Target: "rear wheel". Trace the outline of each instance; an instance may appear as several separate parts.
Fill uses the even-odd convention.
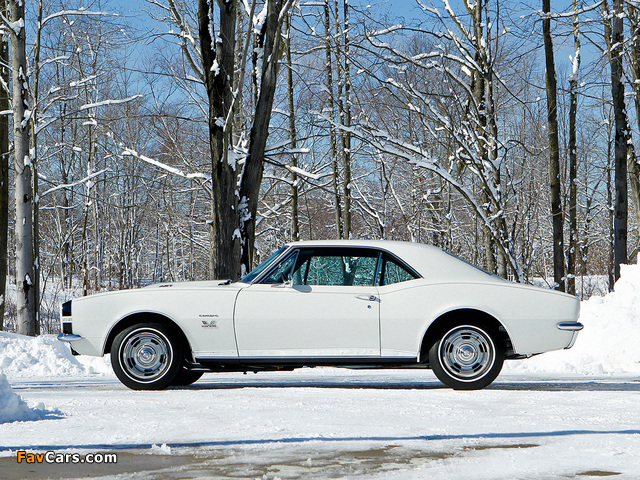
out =
[[[446,385],[455,389],[466,390],[481,389],[491,384],[500,373],[504,360],[504,347],[494,332],[488,328],[472,325],[459,325],[446,331],[429,349],[429,361],[432,369],[440,381]]]
[[[156,390],[163,389],[172,384],[182,368],[182,361],[183,355],[180,344],[175,338],[170,329],[163,325],[155,323],[142,323],[126,328],[115,337],[112,349],[112,366],[116,375],[125,386],[137,390]]]

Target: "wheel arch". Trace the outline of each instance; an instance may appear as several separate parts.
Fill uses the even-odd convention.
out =
[[[438,317],[430,324],[425,333],[422,340],[418,357],[420,363],[427,363],[429,349],[440,337],[448,329],[461,324],[466,324],[488,328],[498,333],[499,339],[503,344],[506,353],[506,357],[513,352],[512,342],[505,326],[494,316],[484,311],[473,308],[459,308],[442,314]]]
[[[190,343],[184,332],[177,323],[165,315],[153,312],[138,312],[127,315],[113,325],[108,335],[103,348],[103,354],[110,353],[115,337],[123,330],[135,324],[153,322],[169,327],[176,335],[178,340],[184,348],[186,353],[190,355],[192,351]]]

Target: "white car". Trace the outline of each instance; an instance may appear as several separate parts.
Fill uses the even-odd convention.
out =
[[[551,350],[571,348],[582,325],[578,321],[579,301],[571,295],[511,282],[498,278],[440,249],[417,243],[381,241],[305,241],[285,245],[238,282],[212,281],[155,284],[141,289],[110,292],[74,299],[62,304],[60,340],[70,342],[75,353],[98,356],[110,353],[114,371],[123,384],[133,389],[157,389],[194,383],[204,372],[287,370],[308,366],[431,368],[443,383],[456,389],[480,389],[490,384],[498,375],[505,359],[520,359]]]

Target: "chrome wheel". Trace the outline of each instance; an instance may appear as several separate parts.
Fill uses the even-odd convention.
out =
[[[176,332],[169,327],[155,323],[142,323],[126,328],[115,337],[111,351],[112,367],[121,382],[130,388],[148,390],[165,388],[173,382],[182,367],[183,353],[180,342],[176,341]]]
[[[139,381],[148,382],[153,381],[161,377],[170,367],[173,354],[170,342],[161,332],[151,329],[135,330],[123,343],[120,354],[125,373],[133,379]]]
[[[458,325],[445,332],[438,340],[434,342],[429,350],[429,363],[436,376],[445,384],[456,389],[474,389],[483,388],[493,382],[501,370],[504,359],[504,344],[496,341],[497,335],[490,329],[473,325]]]
[[[449,331],[440,342],[439,353],[444,368],[453,376],[462,381],[472,381],[483,377],[492,368],[495,357],[495,349],[491,338],[484,332],[474,327],[468,326],[462,326]]]

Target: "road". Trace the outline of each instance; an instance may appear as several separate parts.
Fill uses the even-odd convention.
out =
[[[358,371],[323,368],[256,374],[207,374],[191,387],[155,392],[134,392],[124,387],[112,376],[27,378],[9,378],[14,391],[30,405],[47,410],[46,420],[0,424],[0,478],[124,478],[151,479],[201,478],[322,479],[330,478],[387,479],[461,478],[482,479],[619,478],[640,479],[640,383],[637,377],[622,374],[604,377],[510,373],[508,367],[493,385],[482,391],[462,392],[444,388],[429,371],[415,370]],[[18,464],[17,451],[32,453],[117,453],[117,464]]]

